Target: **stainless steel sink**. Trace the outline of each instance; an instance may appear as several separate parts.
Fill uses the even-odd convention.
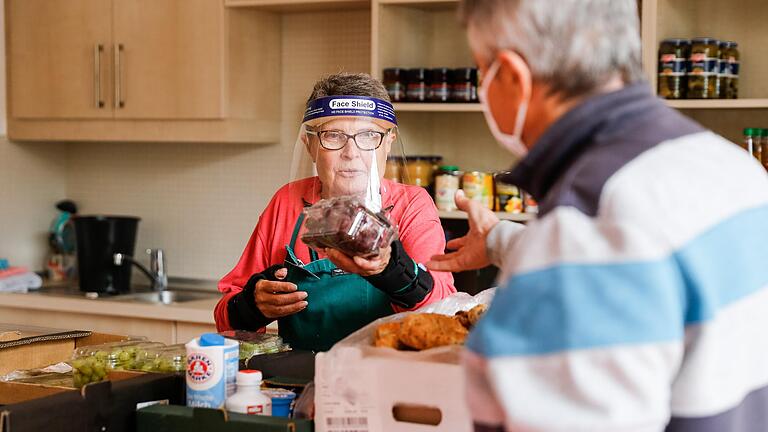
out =
[[[168,290],[158,292],[148,292],[120,295],[109,298],[109,300],[118,301],[134,302],[156,304],[175,304],[201,300],[214,299],[220,296],[219,294],[211,292],[181,291]]]

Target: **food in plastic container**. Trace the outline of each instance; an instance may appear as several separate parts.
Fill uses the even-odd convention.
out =
[[[131,369],[144,372],[175,373],[184,372],[186,369],[186,348],[184,344],[177,344],[168,346],[152,347],[141,349],[137,352],[135,361]]]
[[[164,344],[157,342],[135,341],[122,341],[77,348],[74,352],[71,364],[73,368],[75,387],[81,387],[89,383],[105,380],[108,370],[125,370],[134,369],[137,351],[150,348],[164,346]]]
[[[396,227],[381,213],[373,212],[365,206],[361,199],[347,196],[321,200],[312,206],[304,210],[306,231],[302,236],[302,242],[317,249],[328,248],[337,249],[351,256],[370,257],[378,255],[380,249],[389,245],[396,235]]]
[[[237,330],[220,332],[220,334],[230,339],[236,340],[240,343],[239,352],[239,359],[246,362],[252,357],[258,355],[269,354],[281,352],[290,351],[291,349],[290,345],[284,342],[280,335]]]
[[[289,417],[291,412],[292,405],[296,397],[296,393],[289,390],[278,388],[267,388],[261,390],[262,393],[271,399],[271,415],[277,417]]]

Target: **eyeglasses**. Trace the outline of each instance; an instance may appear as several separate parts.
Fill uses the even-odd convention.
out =
[[[380,147],[384,137],[390,133],[391,129],[385,132],[373,131],[362,131],[352,135],[347,134],[341,131],[336,130],[314,131],[307,130],[306,134],[317,136],[322,147],[327,150],[340,150],[345,147],[350,138],[351,138],[359,150],[364,151],[373,151]]]

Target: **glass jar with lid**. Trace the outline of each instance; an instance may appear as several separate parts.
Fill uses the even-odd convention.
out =
[[[666,39],[661,42],[659,50],[658,77],[658,93],[662,98],[669,99],[685,99],[687,90],[687,63],[690,55],[691,43],[690,39],[678,39]]]
[[[687,76],[688,86],[687,97],[690,99],[712,99],[717,97],[717,85],[720,50],[719,40],[713,38],[703,37],[692,39],[691,53],[689,58]]]
[[[450,100],[451,92],[450,81],[451,83],[451,71],[447,68],[435,68],[430,70],[430,89],[428,93],[428,100],[431,102],[447,102]]]
[[[388,179],[397,183],[403,182],[404,157],[395,156],[389,156],[386,161],[386,164],[384,178]]]
[[[763,131],[761,128],[745,128],[743,132],[744,138],[742,142],[741,147],[758,160],[762,162],[762,157],[761,146]]]
[[[459,68],[452,71],[453,77],[451,95],[451,102],[470,103],[478,101],[477,92],[477,68]]]
[[[768,169],[768,128],[762,128],[761,140],[760,144],[761,154],[761,160],[762,164],[767,171]]]
[[[422,68],[408,69],[407,78],[406,100],[409,102],[426,102],[428,95],[428,88],[427,69]]]
[[[443,211],[453,211],[457,210],[455,202],[455,195],[461,186],[461,178],[463,174],[459,169],[459,167],[454,165],[444,165],[439,167],[435,175],[435,191],[434,196],[437,209]]]
[[[383,83],[387,91],[392,102],[401,102],[406,100],[406,70],[399,68],[388,68],[383,70]]]
[[[740,54],[738,48],[738,43],[729,41],[725,56],[727,60],[728,69],[727,74],[728,74],[724,97],[728,99],[737,99],[738,97],[740,62]]]
[[[433,169],[432,160],[430,156],[407,156],[405,160],[405,168],[403,178],[403,182],[407,184],[416,186],[427,187],[431,184]]]

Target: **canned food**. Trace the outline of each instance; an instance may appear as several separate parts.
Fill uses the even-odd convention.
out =
[[[461,173],[458,166],[441,166],[435,176],[435,202],[438,209],[444,211],[453,211],[457,210],[454,197],[460,187]]]
[[[463,189],[465,194],[468,198],[481,203],[491,210],[494,210],[493,175],[490,173],[474,171],[472,172],[468,172],[463,175]]]
[[[524,191],[525,203],[524,210],[526,214],[539,214],[539,209],[538,204],[531,194]]]
[[[502,180],[503,176],[510,173],[506,172],[500,172],[495,175],[496,196],[495,203],[495,210],[500,212],[515,213],[523,213],[523,195],[520,189],[515,185],[506,182]]]

